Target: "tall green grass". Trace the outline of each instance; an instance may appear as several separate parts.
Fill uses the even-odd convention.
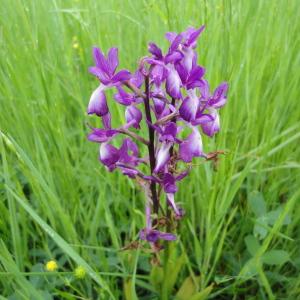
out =
[[[297,299],[300,294],[300,237],[299,233],[300,215],[300,150],[300,88],[300,9],[298,0],[282,1],[252,0],[172,1],[58,0],[40,1],[2,0],[0,12],[0,163],[0,291],[1,299],[71,299],[177,299]],[[92,63],[91,46],[98,45],[106,51],[111,46],[119,46],[121,65],[133,71],[136,67],[138,58],[146,54],[148,40],[167,46],[163,36],[166,31],[183,31],[188,25],[196,26],[207,24],[197,49],[200,63],[207,68],[207,77],[214,88],[222,79],[230,83],[229,101],[221,116],[221,131],[215,139],[204,138],[205,151],[226,150],[227,155],[222,157],[215,172],[211,164],[202,164],[197,161],[191,176],[180,184],[178,200],[187,213],[179,229],[179,241],[171,245],[162,267],[151,268],[148,254],[142,251],[118,251],[125,245],[137,238],[138,231],[143,225],[143,196],[134,184],[117,172],[108,174],[97,162],[97,145],[87,142],[86,107],[90,94],[98,83],[86,71]],[[59,272],[46,273],[42,264],[51,259],[58,260]],[[79,264],[87,270],[87,276],[83,280],[75,279],[72,272]],[[114,114],[122,118],[121,111],[111,100],[110,106]],[[115,125],[121,120],[115,117]]]

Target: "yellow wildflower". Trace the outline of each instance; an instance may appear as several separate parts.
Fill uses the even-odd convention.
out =
[[[50,272],[56,271],[58,268],[58,266],[55,260],[51,260],[47,262],[45,266],[45,269]]]
[[[75,269],[74,273],[75,277],[79,279],[83,279],[84,278],[86,274],[86,270],[81,266],[79,266]]]

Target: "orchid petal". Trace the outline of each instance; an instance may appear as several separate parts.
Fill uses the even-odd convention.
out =
[[[198,116],[197,115],[195,120],[191,122],[193,126],[199,125],[202,124],[209,122],[214,121],[214,117],[212,115],[208,114],[202,114]]]
[[[88,108],[87,110],[88,114],[95,114],[99,116],[103,116],[109,112],[104,91],[103,92],[104,88],[101,84],[92,94],[89,103]]]
[[[192,130],[193,130],[191,134],[189,135],[187,139],[182,142],[179,147],[180,158],[185,162],[191,162],[193,157],[198,157],[203,156],[203,152],[202,139],[200,134],[197,128],[193,126]]]
[[[106,142],[112,138],[114,136],[118,134],[118,130],[114,130],[108,129],[110,130],[95,128],[93,128],[93,130],[88,136],[88,140],[92,141],[93,142],[101,143]]]
[[[192,69],[188,79],[188,83],[192,83],[193,82],[201,79],[205,73],[205,68],[204,68],[200,66],[197,66]]]
[[[129,123],[133,122],[132,123],[132,126],[137,129],[141,128],[140,127],[140,125],[139,125],[142,119],[142,113],[136,106],[132,105],[131,105],[127,107],[125,113],[126,122]]]
[[[99,80],[105,85],[109,84],[110,80],[110,79],[107,74],[100,69],[101,68],[95,67],[89,67],[89,72],[95,76],[98,77]]]
[[[196,90],[192,90],[188,93],[189,95],[183,102],[179,110],[180,116],[185,120],[189,122],[194,120],[199,107],[199,103],[200,103],[195,91]]]
[[[181,218],[183,214],[181,209],[178,208],[175,203],[174,197],[174,193],[167,193],[167,200],[168,204],[172,207],[173,211],[174,211],[177,218]]]
[[[119,92],[114,95],[114,99],[119,103],[123,105],[127,106],[131,105],[134,100],[134,96],[131,94],[126,92],[122,87],[118,86],[117,89],[118,91]]]
[[[206,122],[202,124],[201,125],[203,132],[204,133],[209,136],[211,137],[216,133],[219,131],[220,127],[220,122],[219,115],[216,109],[211,108],[209,111],[210,115],[214,118],[214,120],[209,122]]]
[[[228,84],[225,82],[224,82],[220,84],[216,89],[211,100],[209,101],[209,105],[214,107],[215,108],[219,108],[225,105],[225,104],[227,100],[226,94],[228,89]]]
[[[181,80],[177,72],[173,66],[169,68],[169,70],[166,82],[166,90],[168,94],[172,97],[176,99],[180,99],[181,97],[180,86],[181,88]]]
[[[176,180],[174,176],[169,173],[165,173],[163,179],[163,183],[164,191],[167,193],[171,193],[173,194],[177,192]]]
[[[119,150],[117,149],[113,146],[107,143],[102,143],[100,147],[100,153],[99,160],[106,166],[110,168],[118,161],[119,157]]]
[[[108,113],[103,116],[102,117],[102,123],[104,128],[107,129],[111,129],[111,115],[109,111]]]
[[[197,85],[199,88],[201,95],[204,99],[208,99],[210,96],[210,88],[208,83],[207,80],[203,79],[202,78],[199,82],[199,85]]]
[[[169,49],[169,53],[170,53],[178,49],[178,47],[182,40],[182,35],[180,34],[178,34],[174,39],[171,44]]]
[[[154,43],[149,43],[148,46],[148,51],[152,54],[155,59],[161,60],[163,57],[161,49]]]
[[[194,47],[196,46],[195,43],[199,36],[205,28],[205,25],[202,26],[198,29],[193,31],[188,38],[185,44],[186,46],[190,46]]]
[[[176,70],[177,71],[179,76],[180,76],[182,82],[185,83],[187,79],[188,75],[188,71],[185,66],[181,63],[177,63],[175,66]]]
[[[105,73],[108,74],[109,72],[109,66],[107,61],[103,53],[100,48],[94,47],[93,48],[93,55],[95,63],[95,65]]]
[[[177,35],[177,33],[172,32],[168,32],[165,34],[165,38],[171,43],[173,42]]]
[[[136,86],[136,87],[140,88],[143,83],[144,79],[144,77],[142,73],[141,73],[138,69],[130,79],[130,83]]]
[[[174,142],[176,137],[177,131],[177,127],[175,123],[174,122],[171,122],[167,123],[162,133],[161,134],[160,141],[163,142]]]
[[[194,50],[190,48],[188,48],[184,50],[184,56],[182,62],[182,63],[186,71],[187,72],[189,73],[192,69],[193,66],[194,56],[196,56],[196,54]]]
[[[162,143],[162,144],[157,154],[157,159],[155,169],[154,168],[154,173],[158,173],[167,163],[169,159],[170,155],[169,154],[169,150],[172,144],[170,143]]]
[[[160,85],[164,79],[165,71],[163,66],[159,65],[154,65],[150,72],[150,74],[151,78],[156,85]]]
[[[147,229],[142,229],[139,234],[140,239],[145,240],[146,240],[149,242],[155,243],[156,242],[160,239],[171,241],[175,240],[177,239],[175,235],[170,233],[162,232],[161,232],[157,230],[149,229],[145,228]]]
[[[118,58],[118,48],[111,48],[108,53],[108,64],[111,77],[114,74],[119,63]]]
[[[131,73],[127,70],[122,70],[118,72],[111,78],[111,79],[113,83],[116,83],[125,81],[130,79]]]
[[[175,63],[182,59],[183,58],[183,54],[179,51],[174,51],[172,52],[167,54],[164,60],[165,64],[171,63]]]

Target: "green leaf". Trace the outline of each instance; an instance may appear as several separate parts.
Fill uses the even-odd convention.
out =
[[[190,276],[186,278],[178,291],[176,295],[176,299],[181,300],[189,300],[196,292],[197,291],[197,287],[192,277]],[[200,276],[199,276],[195,278],[200,280]]]
[[[254,236],[258,237],[260,239],[264,239],[266,236],[268,232],[268,226],[267,219],[265,215],[262,216],[256,219],[253,232],[254,234]]]
[[[136,300],[138,299],[136,294],[134,290],[132,288],[132,279],[128,279],[124,281],[124,291],[125,299],[128,300]]]
[[[150,275],[150,280],[151,284],[155,287],[156,290],[159,290],[161,284],[162,284],[164,276],[163,275],[163,268],[159,266],[155,265],[153,265],[152,268]]]
[[[264,199],[263,194],[257,191],[255,191],[251,193],[248,199],[248,202],[251,209],[257,217],[264,216],[262,215],[266,214],[266,205]]]
[[[261,259],[263,263],[270,265],[281,265],[285,263],[290,260],[290,256],[288,252],[284,250],[279,250],[273,249],[275,250],[271,250],[263,254],[262,258]]]
[[[274,225],[277,220],[282,212],[284,208],[280,207],[275,210],[271,211],[266,214],[267,223],[270,225]],[[287,215],[284,220],[283,225],[287,225],[291,223],[291,219],[290,216]]]
[[[250,278],[255,276],[258,272],[258,263],[253,259],[255,258],[252,258],[246,262],[244,268],[243,266],[243,270],[245,275],[246,276]]]
[[[253,235],[249,235],[245,237],[245,241],[248,252],[253,256],[255,256],[256,253],[260,247],[260,245],[256,238]]]
[[[200,292],[191,297],[189,300],[204,300],[208,298],[212,291],[213,287],[214,284],[212,284]]]
[[[180,270],[181,270],[185,260],[184,254],[181,255],[181,256],[177,258],[173,258],[169,259],[167,269],[167,273],[164,275],[168,278],[167,282],[167,285],[168,291],[171,291],[173,288],[177,280]]]

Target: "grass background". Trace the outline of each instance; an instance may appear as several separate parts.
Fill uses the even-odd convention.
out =
[[[191,293],[198,293],[193,299],[296,299],[300,294],[299,200],[300,82],[300,1],[237,0],[187,1],[117,1],[1,0],[0,19],[0,127],[1,131],[0,148],[0,299],[142,299],[192,299]],[[204,139],[205,152],[226,148],[228,154],[222,158],[216,172],[210,164],[196,163],[192,175],[181,183],[177,198],[187,213],[179,230],[180,240],[172,245],[163,268],[155,267],[150,273],[149,254],[139,251],[120,252],[120,248],[137,237],[138,230],[143,226],[143,197],[132,182],[117,173],[107,173],[97,161],[97,145],[87,142],[86,109],[89,97],[98,82],[87,73],[88,66],[92,65],[91,46],[98,45],[106,51],[111,46],[119,46],[121,66],[132,70],[136,68],[138,58],[147,54],[147,41],[155,41],[166,49],[165,32],[171,30],[180,32],[190,25],[196,26],[207,24],[197,49],[200,63],[207,68],[207,77],[213,87],[225,79],[230,84],[229,101],[221,113],[221,131],[215,139]],[[58,260],[60,273],[44,273],[43,264],[50,259]],[[72,272],[79,264],[89,272],[83,280],[75,279]],[[120,110],[110,101],[116,124],[122,118]]]

